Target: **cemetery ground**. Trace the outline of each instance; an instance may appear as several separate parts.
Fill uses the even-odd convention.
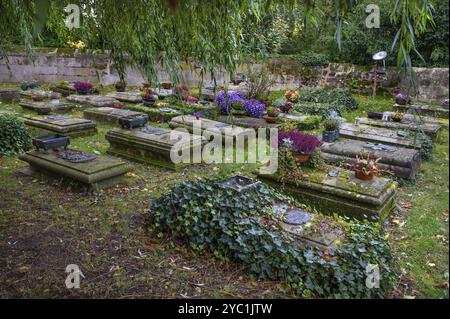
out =
[[[226,177],[239,173],[250,173],[255,169],[254,165],[229,164],[225,165],[198,165],[175,172],[132,162],[133,172],[127,175],[127,183],[98,193],[84,194],[64,187],[55,182],[50,183],[17,174],[17,170],[28,165],[16,157],[4,158],[0,168],[0,268],[0,298],[50,298],[73,297],[132,298],[296,298],[283,282],[262,282],[248,276],[241,265],[218,260],[211,254],[195,254],[186,244],[167,235],[154,232],[145,220],[150,198],[167,192],[170,185],[185,180],[206,177]],[[386,235],[397,258],[398,287],[388,297],[425,298],[448,298],[448,279],[449,250],[448,246],[449,156],[448,129],[444,131],[434,145],[434,156],[432,160],[423,162],[420,173],[414,181],[399,181],[397,206],[386,223]],[[98,135],[73,139],[71,145],[83,151],[105,153],[109,145],[105,138],[106,132],[115,126],[107,124],[98,124]],[[392,97],[370,97],[357,95],[359,110],[343,115],[350,121],[368,111],[390,111],[393,103]],[[80,290],[70,290],[65,287],[65,267],[70,264],[78,264],[83,274]],[[3,103],[0,108],[22,114],[32,114],[21,109],[19,105]],[[81,110],[73,110],[70,114],[82,117]],[[283,92],[273,92],[274,97]],[[159,126],[168,127],[166,123]]]

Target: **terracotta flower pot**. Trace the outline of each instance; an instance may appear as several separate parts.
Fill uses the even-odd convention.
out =
[[[272,117],[267,115],[263,117],[266,122],[272,124],[273,124],[277,122],[277,117]]]
[[[33,95],[32,100],[36,102],[40,102],[44,100],[44,97],[42,96],[34,96]]]
[[[373,180],[373,175],[371,174],[367,175],[365,174],[361,171],[355,171],[355,177],[361,180],[367,180],[365,181]]]
[[[295,156],[297,163],[301,165],[309,161],[310,157],[310,154],[306,154],[298,153],[296,154],[295,155]]]

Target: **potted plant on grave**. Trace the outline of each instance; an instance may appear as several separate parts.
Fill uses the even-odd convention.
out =
[[[87,82],[76,82],[74,85],[74,87],[79,95],[87,95],[91,93],[93,88],[93,85]]]
[[[292,102],[286,101],[285,103],[280,106],[280,110],[284,113],[289,113],[290,110],[293,109],[294,106]]]
[[[356,162],[348,167],[353,170],[357,179],[369,181],[373,179],[374,176],[379,176],[383,172],[392,173],[387,170],[383,170],[378,167],[378,162],[382,159],[380,158],[375,159],[369,151],[366,155],[362,154],[356,156]]]
[[[402,122],[403,120],[403,115],[402,113],[398,113],[398,112],[394,114],[391,117],[391,119],[395,122]]]
[[[166,82],[162,82],[161,85],[163,88],[164,89],[168,90],[172,88],[173,85],[171,81],[164,81]]]
[[[296,91],[290,90],[285,93],[284,98],[289,102],[293,103],[297,103],[299,100],[300,96],[298,92]]]
[[[25,91],[29,89],[30,84],[27,82],[22,82],[20,85],[21,90]]]
[[[268,109],[267,107],[267,115],[266,115],[263,117],[266,122],[269,123],[276,123],[278,117],[281,112],[282,111],[278,108],[273,107],[269,107]]]
[[[410,101],[411,100],[410,96],[405,93],[401,92],[400,92],[395,95],[395,97],[396,103],[400,105],[407,105]]]
[[[141,92],[141,95],[143,100],[143,104],[148,107],[153,107],[157,100],[158,100],[158,96],[157,95],[154,91],[149,88],[148,87],[145,91]]]
[[[323,122],[324,127],[324,131],[322,133],[322,139],[324,142],[331,143],[338,139],[339,137],[339,123],[337,120],[333,119],[328,119]]]
[[[292,152],[298,164],[302,165],[308,162],[312,153],[321,145],[321,141],[317,136],[313,135],[305,134],[300,131],[290,131],[286,132],[280,132],[278,136],[278,145],[288,147]]]
[[[40,95],[33,95],[32,98],[33,101],[38,102],[42,102],[44,100],[44,96]]]
[[[126,82],[124,80],[120,80],[115,83],[115,88],[117,92],[125,92],[126,88]]]

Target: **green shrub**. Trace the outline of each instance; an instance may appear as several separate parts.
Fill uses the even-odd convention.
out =
[[[129,104],[124,106],[124,109],[132,110],[133,111],[142,112],[148,115],[149,119],[149,122],[167,122],[171,120],[173,118],[182,114],[178,113],[171,113],[161,112],[158,108],[154,107],[147,107],[143,105],[133,105]]]
[[[330,132],[334,131],[339,128],[339,124],[337,120],[333,119],[326,119],[323,124],[325,130]]]
[[[329,116],[331,112],[335,112],[340,115],[346,110],[342,105],[340,105],[333,103],[324,103],[304,102],[300,102],[295,104],[294,109],[297,112],[305,114],[314,115],[319,115],[325,118]]]
[[[309,102],[329,104],[335,104],[340,106],[344,111],[348,111],[355,110],[358,106],[357,102],[348,90],[332,89],[315,89],[305,90],[301,92],[300,98],[300,102]]]
[[[299,61],[302,65],[307,66],[321,66],[328,65],[329,63],[329,59],[327,55],[322,53],[317,53],[310,51],[306,51],[299,54]]]
[[[320,125],[322,117],[321,116],[313,115],[311,116],[304,120],[299,120],[295,121],[297,130],[302,130],[300,131],[307,130],[312,130],[317,129]]]
[[[20,119],[13,115],[7,114],[0,114],[0,156],[8,156],[25,151],[31,148],[31,137],[25,125]]]
[[[263,280],[281,280],[286,282],[295,292],[304,296],[339,298],[367,298],[380,297],[391,288],[395,277],[391,267],[392,258],[388,244],[382,235],[379,225],[316,215],[318,223],[325,221],[343,230],[346,239],[338,244],[336,249],[327,252],[314,248],[308,248],[300,244],[288,233],[281,229],[277,215],[272,206],[275,202],[286,202],[302,207],[293,200],[273,191],[261,183],[256,190],[239,192],[221,188],[216,181],[187,181],[172,188],[171,192],[160,197],[152,199],[149,214],[149,220],[157,231],[170,233],[174,236],[187,241],[195,251],[211,251],[217,258],[240,262],[252,274]],[[369,289],[366,285],[367,272],[366,267],[369,263],[379,266],[381,276],[379,289]]]

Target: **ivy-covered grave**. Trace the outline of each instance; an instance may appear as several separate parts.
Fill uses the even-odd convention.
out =
[[[7,103],[9,103],[17,101],[20,99],[20,95],[18,89],[12,88],[0,88],[0,102]]]
[[[146,116],[146,114],[142,112],[133,111],[124,109],[120,109],[109,107],[100,107],[96,108],[90,108],[83,110],[83,117],[86,119],[92,120],[96,122],[103,123],[110,123],[117,124],[119,123],[119,119],[124,117],[129,118],[136,118]]]
[[[24,123],[28,126],[33,129],[33,135],[38,136],[48,134],[60,134],[74,138],[77,137],[93,135],[97,133],[97,126],[95,122],[87,119],[79,118],[68,115],[49,115],[47,116],[39,116],[35,117],[29,116],[24,116]]]
[[[324,216],[291,198],[279,193],[262,183],[253,183],[252,187],[240,189],[226,186],[230,181],[199,180],[184,182],[171,188],[171,191],[158,198],[152,198],[149,214],[150,226],[161,233],[169,233],[176,238],[183,240],[194,250],[199,252],[206,251],[213,253],[215,257],[240,263],[248,273],[259,279],[283,281],[299,296],[308,297],[337,298],[372,298],[381,297],[394,286],[395,277],[392,267],[392,258],[389,246],[378,224],[368,222],[362,223],[349,219],[333,216]],[[366,284],[368,264],[378,265],[380,270],[380,289],[372,289]]]
[[[403,114],[401,117],[401,121],[397,122],[390,120],[384,120],[365,118],[357,118],[356,120],[361,124],[370,126],[390,129],[395,130],[405,130],[422,132],[435,141],[437,139],[442,129],[442,125],[437,123],[436,124],[430,123],[417,123],[416,121],[403,118]]]
[[[373,158],[379,159],[378,166],[382,169],[391,171],[395,176],[407,179],[413,179],[419,171],[421,163],[421,156],[418,150],[376,143],[355,140],[341,139],[332,143],[322,143],[320,155],[325,162],[338,166],[350,165],[356,163],[358,155],[370,153]]]
[[[240,139],[244,140],[248,140],[256,137],[255,131],[251,129],[245,128],[239,126],[217,121],[207,119],[199,118],[198,119],[194,116],[190,115],[184,115],[173,118],[170,122],[169,126],[174,129],[179,128],[183,128],[188,130],[190,132],[195,134],[194,130],[197,126],[200,134],[204,135],[209,132],[213,138],[213,135],[221,135],[223,139],[223,142],[225,142],[225,135],[232,136],[234,140]]]
[[[7,112],[1,112],[4,110],[0,110],[0,162],[3,156],[11,156],[18,153],[29,150],[32,146],[31,141],[31,135],[29,131],[21,119],[17,116],[11,113]]]
[[[112,155],[143,163],[171,169],[175,169],[192,164],[191,153],[194,148],[201,150],[204,140],[203,136],[194,135],[184,132],[177,132],[176,135],[171,134],[171,130],[165,128],[150,126],[146,126],[132,129],[115,128],[107,132],[106,139],[110,145],[108,153]],[[186,156],[185,160],[174,162],[172,156]]]
[[[398,112],[403,112],[411,114],[417,114],[421,115],[434,117],[439,118],[443,118],[448,119],[449,117],[449,109],[442,108],[428,105],[421,105],[417,104],[407,105],[394,104],[393,109],[393,111]]]

